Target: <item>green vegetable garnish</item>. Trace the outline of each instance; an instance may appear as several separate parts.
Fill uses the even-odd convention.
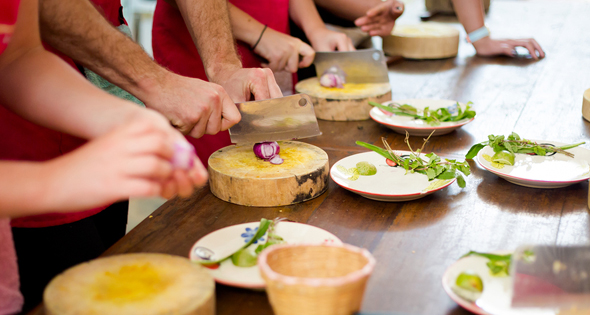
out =
[[[273,221],[266,219],[262,218],[260,224],[256,233],[247,243],[234,253],[223,258],[218,260],[213,261],[207,260],[198,260],[199,263],[205,266],[215,265],[220,263],[231,257],[235,254],[245,249],[249,246],[255,241],[259,239],[264,235],[271,225]]]
[[[461,257],[461,258],[474,255],[483,257],[489,259],[489,262],[486,264],[488,267],[492,276],[501,277],[507,277],[509,274],[509,270],[511,262],[512,255],[510,254],[504,255],[500,255],[471,251],[466,254]]]
[[[560,147],[547,144],[539,144],[531,140],[521,139],[519,135],[513,132],[506,138],[502,135],[497,136],[493,135],[488,135],[488,141],[483,142],[473,145],[465,156],[466,159],[473,159],[478,153],[482,149],[486,146],[491,146],[496,154],[492,157],[492,161],[498,152],[507,152],[513,155],[517,153],[526,154],[534,154],[542,156],[551,155],[558,153],[564,154],[569,157],[574,157],[573,153],[564,150],[570,149],[586,143],[584,142],[561,146]],[[510,160],[506,159],[506,163],[498,161],[493,162],[511,165],[515,164],[512,157],[512,163],[509,164]],[[506,158],[509,155],[505,155]]]
[[[359,175],[366,176],[371,176],[376,174],[377,172],[375,165],[365,161],[361,161],[356,164],[356,166],[348,169],[342,165],[338,165],[337,168],[340,172],[351,176],[347,179],[353,181],[358,179]]]
[[[236,266],[241,267],[248,267],[255,266],[257,263],[257,253],[253,251],[249,248],[245,248],[239,250],[231,256],[232,263]]]
[[[429,181],[436,179],[446,180],[456,178],[458,184],[461,188],[465,187],[466,183],[462,173],[466,176],[470,175],[470,168],[468,162],[459,162],[449,159],[442,159],[434,153],[425,154],[429,161],[424,160],[419,156],[423,150],[425,145],[432,134],[425,140],[423,146],[419,150],[413,151],[409,143],[409,135],[406,131],[406,137],[404,141],[408,146],[411,152],[410,157],[403,157],[396,155],[390,147],[385,138],[381,138],[386,149],[381,148],[371,144],[356,140],[356,144],[372,150],[402,167],[406,170],[406,174],[414,172],[427,175]]]
[[[482,292],[483,290],[483,283],[481,278],[476,274],[466,272],[462,272],[457,278],[455,284],[459,287],[466,290],[473,292]]]
[[[363,162],[358,162],[356,165],[359,175],[368,176],[375,175],[377,172],[375,165],[372,164],[365,161],[361,161]]]
[[[407,104],[399,104],[393,103],[392,107],[383,105],[375,102],[370,101],[369,104],[371,105],[392,113],[396,115],[407,116],[426,121],[430,126],[438,126],[442,122],[454,122],[475,117],[476,113],[475,111],[471,109],[472,102],[467,102],[465,110],[463,110],[458,102],[456,104],[458,112],[456,115],[452,115],[447,108],[439,108],[435,110],[430,110],[429,107],[424,108],[423,115],[418,114],[417,108]]]

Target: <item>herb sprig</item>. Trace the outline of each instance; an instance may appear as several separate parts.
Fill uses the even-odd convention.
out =
[[[500,255],[488,253],[484,253],[473,251],[471,251],[466,254],[460,257],[462,258],[470,256],[478,256],[486,258],[490,261],[486,264],[489,269],[492,276],[501,277],[506,277],[510,275],[509,272],[512,259],[512,254]],[[534,260],[534,252],[530,250],[526,250],[522,252],[522,258],[525,260],[530,261]]]
[[[512,154],[520,153],[525,154],[534,154],[542,156],[552,155],[558,153],[564,154],[569,157],[574,157],[574,154],[565,150],[570,149],[586,143],[584,142],[561,146],[554,146],[550,144],[540,144],[530,140],[523,139],[516,133],[512,132],[506,139],[503,135],[488,135],[488,141],[483,142],[473,145],[465,156],[466,159],[473,159],[478,153],[482,149],[486,146],[490,146],[495,153],[506,151]]]
[[[403,157],[396,154],[390,147],[385,138],[381,138],[386,149],[361,141],[356,141],[356,144],[372,150],[405,169],[406,173],[420,173],[428,176],[429,182],[435,179],[446,180],[456,178],[458,184],[462,189],[467,185],[462,174],[466,176],[470,175],[470,168],[468,162],[459,162],[453,159],[443,159],[434,153],[429,153],[424,155],[429,161],[422,159],[420,155],[423,151],[425,145],[432,135],[425,139],[421,148],[414,151],[409,143],[409,135],[406,131],[406,137],[404,141],[408,146],[411,153],[408,157]]]
[[[476,113],[471,107],[472,102],[468,102],[466,106],[464,111],[459,103],[456,104],[458,114],[454,115],[446,108],[439,108],[431,111],[429,107],[424,108],[422,115],[420,115],[416,107],[406,104],[402,104],[392,103],[391,106],[387,106],[371,101],[368,103],[371,105],[392,113],[396,115],[407,116],[426,121],[430,126],[438,126],[442,122],[454,122],[469,118],[475,117]]]

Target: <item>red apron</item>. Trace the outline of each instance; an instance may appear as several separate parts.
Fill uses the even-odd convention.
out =
[[[10,111],[3,106],[0,106],[0,160],[12,160],[45,161],[58,157],[77,148],[86,142],[85,140],[33,124]],[[10,224],[14,227],[45,227],[66,224],[80,220],[100,212],[107,207],[102,207],[74,213],[53,213],[12,219]],[[119,14],[121,5],[119,0],[94,0],[96,7],[113,25],[117,26],[124,22]],[[45,43],[45,48],[49,51],[56,54],[73,67],[78,69],[73,60],[57,51]]]
[[[153,52],[155,60],[163,66],[180,75],[207,80],[203,64],[180,12],[163,0],[158,0],[154,16],[152,35]],[[289,34],[289,0],[232,0],[228,1],[261,23],[279,32]],[[207,165],[208,159],[211,154],[221,148],[231,144],[228,131],[224,131],[214,135],[206,135],[198,139],[186,137],[194,145],[198,155],[204,165]],[[261,67],[260,59],[250,50],[250,46],[244,42],[238,41],[237,46],[238,53],[241,57],[243,68]]]

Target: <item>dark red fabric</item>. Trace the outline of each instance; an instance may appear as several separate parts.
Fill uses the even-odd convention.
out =
[[[33,124],[0,105],[0,160],[12,160],[45,161],[58,157],[77,148],[86,142],[85,140]],[[107,206],[74,213],[54,213],[11,219],[12,227],[45,227],[65,224],[77,221],[93,215],[103,210]],[[121,25],[120,8],[120,0],[94,0],[95,6],[113,25],[117,26]],[[74,61],[45,43],[44,45],[47,50],[59,56],[71,66],[78,69]],[[3,3],[8,0],[0,0]]]
[[[18,9],[20,4],[20,0],[1,0],[0,5],[0,54],[2,54],[6,48],[14,31],[14,26],[16,22],[18,13]]]
[[[175,73],[185,76],[208,80],[201,59],[180,12],[163,0],[158,0],[155,12],[152,34],[153,54],[157,62]],[[289,0],[232,0],[228,1],[245,12],[261,23],[279,32],[289,34]],[[186,137],[194,146],[201,161],[206,165],[210,155],[217,150],[231,144],[228,131],[213,136],[206,135],[198,139]],[[237,48],[244,68],[261,67],[261,62],[258,56],[250,50],[249,46],[245,43],[238,41]]]

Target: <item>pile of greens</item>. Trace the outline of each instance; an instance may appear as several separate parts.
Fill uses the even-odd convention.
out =
[[[476,113],[471,107],[472,102],[467,102],[465,110],[463,110],[458,102],[456,105],[458,111],[455,116],[446,108],[439,108],[435,110],[430,110],[429,107],[424,108],[422,115],[419,114],[418,109],[410,105],[393,103],[389,107],[375,102],[369,102],[370,105],[377,107],[385,111],[390,112],[396,115],[407,116],[426,121],[430,126],[438,126],[442,122],[454,122],[475,117]]]
[[[461,188],[465,187],[466,183],[462,173],[466,176],[470,175],[470,168],[468,162],[459,162],[455,160],[447,159],[443,159],[434,153],[430,153],[423,155],[429,160],[427,161],[420,157],[425,145],[432,134],[425,140],[422,147],[414,152],[409,143],[409,134],[407,133],[404,141],[408,146],[411,153],[409,156],[399,156],[391,149],[385,138],[382,138],[385,149],[376,146],[371,144],[356,140],[356,144],[372,150],[393,162],[394,165],[402,167],[406,170],[406,172],[423,174],[428,176],[429,181],[436,179],[446,180],[456,178],[458,184]],[[389,166],[393,163],[388,162]]]
[[[509,276],[510,265],[512,258],[512,254],[500,255],[488,253],[484,253],[473,251],[471,251],[466,254],[461,257],[461,258],[469,256],[480,256],[489,259],[489,261],[486,265],[488,266],[491,275],[497,277],[505,277]],[[534,259],[534,253],[530,250],[525,250],[522,254],[524,260],[530,260]]]
[[[215,266],[228,259],[231,258],[232,263],[236,266],[241,267],[250,267],[256,265],[258,254],[268,247],[272,245],[284,243],[284,239],[274,233],[275,225],[284,219],[279,218],[272,220],[262,218],[257,231],[251,239],[247,243],[234,253],[221,259],[213,261],[209,260],[200,260],[199,263],[204,266]],[[266,243],[258,245],[255,249],[249,248],[251,244],[263,237],[268,230],[268,233]]]
[[[516,153],[529,154],[534,154],[542,156],[548,156],[560,153],[570,157],[574,157],[573,153],[564,151],[586,143],[582,142],[558,147],[551,144],[539,144],[533,141],[520,138],[520,136],[513,132],[506,138],[502,135],[489,135],[487,141],[473,145],[465,156],[466,159],[473,159],[478,153],[482,149],[486,146],[490,146],[495,153],[491,158],[492,162],[509,165],[514,165],[514,158]]]

